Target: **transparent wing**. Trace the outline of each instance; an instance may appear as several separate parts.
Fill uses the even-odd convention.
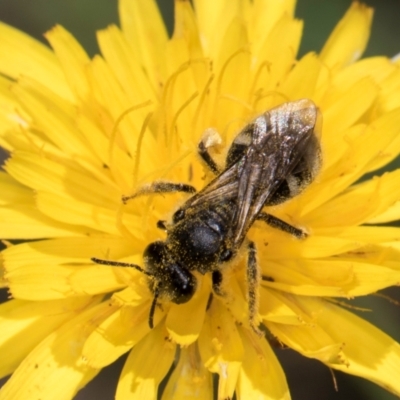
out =
[[[237,202],[239,181],[238,179],[240,170],[239,166],[235,164],[222,172],[219,176],[209,183],[206,187],[186,201],[184,205],[185,210],[191,207],[200,207],[204,205],[212,206],[220,204],[222,200],[227,201],[232,201]]]
[[[245,155],[242,160],[237,197],[237,212],[234,218],[234,224],[232,232],[232,241],[235,246],[240,246],[248,230],[264,206],[282,202],[300,193],[311,181],[315,176],[320,166],[320,152],[319,141],[316,135],[315,128],[317,123],[318,111],[314,103],[306,99],[294,102],[286,103],[262,115],[255,120],[251,143],[248,147]]]
[[[234,250],[241,245],[248,230],[264,206],[280,203],[300,193],[314,177],[319,169],[320,153],[319,141],[316,135],[315,128],[317,122],[318,110],[312,101],[304,99],[298,101],[286,103],[265,113],[258,117],[238,134],[233,143],[230,152],[234,155],[228,155],[228,168],[201,191],[186,202],[184,208],[219,205],[222,201],[231,201],[234,212],[231,228],[227,241]]]

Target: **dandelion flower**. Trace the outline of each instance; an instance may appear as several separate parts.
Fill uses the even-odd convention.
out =
[[[330,368],[365,378],[400,396],[400,346],[396,341],[343,306],[342,300],[371,294],[400,282],[400,229],[381,224],[400,219],[399,169],[360,182],[360,178],[391,162],[400,153],[400,63],[381,56],[360,60],[368,39],[373,10],[355,1],[332,33],[320,54],[309,53],[300,59],[296,58],[303,24],[294,17],[294,1],[255,0],[237,1],[175,1],[175,27],[170,39],[154,0],[119,0],[121,30],[113,25],[97,34],[102,55],[90,59],[78,42],[59,25],[46,34],[51,50],[7,25],[0,24],[0,145],[11,154],[0,174],[0,235],[8,247],[1,253],[2,286],[9,289],[11,299],[0,307],[0,375],[12,375],[0,392],[0,399],[70,399],[102,369],[125,353],[129,354],[116,389],[116,399],[156,398],[160,382],[170,373],[162,398],[212,398],[215,381],[219,398],[262,399],[290,399],[284,372],[266,337],[259,337],[249,326],[244,257],[237,257],[236,264],[224,271],[227,293],[208,302],[212,291],[210,274],[198,275],[199,285],[193,298],[183,305],[161,300],[154,313],[154,330],[148,326],[149,312],[154,296],[140,270],[93,264],[92,257],[143,265],[143,250],[150,243],[165,237],[157,227],[158,220],[166,220],[189,196],[181,193],[138,197],[123,205],[121,198],[154,181],[184,182],[200,190],[213,178],[197,155],[197,143],[208,131],[212,154],[221,165],[234,135],[252,118],[282,103],[305,98],[313,100],[323,116],[321,138],[323,157],[320,175],[301,195],[268,210],[274,215],[310,233],[306,240],[297,240],[283,232],[256,223],[248,234],[256,244],[263,281],[260,285],[258,316],[265,332],[305,356],[319,360]]]

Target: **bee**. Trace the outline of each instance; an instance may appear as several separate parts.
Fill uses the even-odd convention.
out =
[[[280,204],[301,193],[313,180],[318,172],[321,162],[321,149],[316,127],[319,112],[314,103],[307,98],[282,104],[258,116],[241,130],[233,141],[227,153],[225,169],[221,169],[213,159],[203,141],[198,144],[198,153],[216,177],[198,193],[193,186],[184,183],[156,182],[142,188],[132,196],[123,198],[124,202],[141,194],[182,192],[192,194],[174,214],[170,223],[159,221],[156,225],[167,232],[166,241],[156,241],[148,245],[143,254],[144,268],[134,264],[92,258],[93,262],[104,265],[135,268],[147,276],[148,286],[154,295],[149,314],[149,327],[153,328],[153,318],[158,300],[165,300],[180,304],[188,302],[196,291],[197,282],[194,271],[204,274],[211,273],[213,293],[222,295],[223,272],[226,264],[234,258],[242,247],[247,249],[247,265],[246,269],[249,324],[258,333],[257,321],[258,287],[261,279],[260,268],[257,262],[256,244],[245,237],[255,221],[262,221],[299,239],[303,239],[308,235],[300,229],[264,211],[264,207]]]

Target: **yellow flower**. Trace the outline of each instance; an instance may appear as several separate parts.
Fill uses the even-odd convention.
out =
[[[244,256],[223,272],[225,295],[211,298],[211,274],[197,275],[199,285],[191,301],[180,305],[161,299],[154,316],[154,330],[148,326],[149,311],[154,297],[143,273],[135,269],[92,264],[91,257],[133,263],[143,267],[142,253],[148,244],[166,236],[156,228],[157,221],[167,219],[189,196],[181,193],[138,197],[123,205],[121,196],[132,194],[145,184],[158,180],[189,183],[200,190],[213,178],[197,155],[197,144],[207,131],[213,141],[212,153],[221,165],[234,136],[250,119],[282,103],[303,98],[314,100],[323,117],[321,140],[323,153],[321,173],[305,192],[268,212],[310,233],[306,240],[296,240],[286,233],[256,223],[248,234],[256,244],[263,280],[259,288],[258,318],[268,334],[287,346],[332,368],[368,379],[400,396],[400,346],[396,341],[343,306],[341,300],[366,295],[400,282],[400,229],[379,224],[400,219],[400,169],[360,182],[361,177],[391,162],[400,152],[400,64],[380,56],[359,61],[368,39],[373,10],[355,1],[336,27],[320,54],[310,53],[296,60],[303,24],[294,18],[294,1],[256,0],[196,0],[193,11],[189,1],[175,1],[175,31],[170,39],[153,0],[120,0],[121,29],[113,26],[97,34],[102,55],[90,59],[76,40],[59,25],[46,34],[53,51],[12,28],[0,24],[0,145],[12,154],[0,176],[0,234],[8,246],[2,253],[2,286],[9,288],[12,299],[0,307],[0,375],[14,374],[0,392],[0,399],[70,399],[104,367],[130,352],[116,389],[116,399],[156,399],[159,385],[174,364],[162,397],[166,399],[213,398],[213,374],[218,374],[218,397],[248,399],[290,399],[284,372],[265,337],[261,338],[249,327]],[[210,133],[216,130],[222,138],[222,144]]]

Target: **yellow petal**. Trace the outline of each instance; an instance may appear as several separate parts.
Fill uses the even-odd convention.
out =
[[[290,17],[285,13],[280,20],[275,25],[260,49],[261,56],[258,62],[266,62],[269,73],[264,84],[264,90],[267,94],[269,91],[277,91],[277,87],[285,80],[287,74],[292,67],[300,44],[300,39],[303,25],[301,21],[295,20]],[[279,102],[286,101],[281,95]],[[269,108],[265,107],[264,110]]]
[[[289,390],[283,370],[274,353],[265,339],[257,337],[253,332],[239,328],[241,335],[245,353],[246,354],[239,376],[237,388],[237,395],[239,399],[281,400],[290,400],[290,395]]]
[[[340,237],[349,238],[357,238],[368,243],[382,243],[400,241],[400,228],[396,227],[382,226],[356,226],[354,227],[349,227],[344,230],[340,233]]]
[[[164,54],[167,41],[167,35],[166,28],[155,1],[153,0],[139,0],[137,1],[123,0],[119,2],[119,13],[123,32],[134,54],[133,57],[140,61],[140,64],[144,66],[145,73],[151,79],[152,83],[156,88],[160,79],[165,78],[165,59]]]
[[[73,272],[76,267],[66,266],[59,266],[28,264],[8,269],[5,263],[5,271],[4,278],[8,285],[10,291],[15,298],[30,300],[39,300],[62,299],[66,297],[77,295],[72,289],[68,278]]]
[[[329,146],[330,151],[326,153],[323,153],[323,159],[321,175],[328,180],[331,178],[330,172],[335,178],[337,175],[337,169],[346,170],[346,172],[354,170],[354,163],[352,159],[353,147],[347,138],[360,137],[365,133],[367,126],[365,123],[358,123],[340,132],[331,132],[331,135],[335,136],[338,140],[332,140],[331,136],[325,135],[322,140],[327,142],[326,146]],[[311,191],[317,188],[312,186],[310,189]],[[345,160],[350,160],[347,162],[343,161]]]
[[[106,29],[97,32],[97,38],[102,53],[115,76],[126,93],[131,99],[132,103],[139,103],[151,99],[155,100],[154,95],[154,87],[150,86],[154,83],[150,81],[141,67],[140,60],[135,57],[134,53],[130,47],[125,36],[117,27],[112,25]]]
[[[0,46],[0,57],[2,61],[0,69],[3,74],[11,77],[16,80],[21,76],[27,76],[33,78],[65,99],[72,100],[73,96],[69,88],[65,83],[63,72],[60,68],[57,60],[53,53],[47,47],[28,35],[18,30],[3,23],[0,23],[0,35],[2,38]]]
[[[373,325],[358,317],[354,314],[339,307],[321,300],[313,299],[300,299],[304,311],[314,316],[315,320],[313,326],[299,327],[268,324],[272,332],[277,335],[280,340],[307,356],[319,359],[330,367],[341,370],[347,373],[363,377],[383,387],[396,395],[400,395],[400,382],[394,378],[400,375],[400,345]],[[329,356],[328,349],[332,349]]]
[[[116,183],[126,193],[131,190],[132,180],[132,171],[134,171],[134,164],[132,158],[124,151],[114,143],[114,145],[110,146],[110,141],[103,130],[102,130],[88,117],[82,114],[77,117],[76,122],[80,130],[85,136],[85,137],[93,151],[102,162],[102,166],[107,166],[110,168],[110,172]],[[103,173],[100,179],[104,181],[105,177],[103,168]],[[105,182],[109,185],[109,179]]]
[[[99,304],[84,311],[52,333],[39,344],[24,360],[0,391],[0,400],[19,399],[32,399],[39,398],[43,400],[69,400],[100,371],[80,364],[81,350],[86,338],[95,327],[93,323],[93,318],[107,308],[108,304]]]
[[[70,33],[61,26],[58,25],[46,33],[46,37],[49,41],[55,52],[60,63],[69,85],[76,95],[82,99],[86,99],[90,92],[88,81],[86,76],[85,69],[90,60],[88,56],[83,48]]]
[[[360,262],[361,260],[332,259],[322,260],[299,260],[293,261],[289,260],[279,263],[268,263],[269,270],[265,272],[266,276],[272,278],[273,282],[263,281],[264,286],[300,295],[317,296],[348,297],[359,296],[372,293],[389,286],[396,285],[400,282],[400,270],[397,268],[391,268],[388,261],[388,267],[384,266],[385,259],[384,248],[377,263]]]
[[[107,115],[111,116],[112,122],[116,121],[131,107],[139,104],[137,101],[133,102],[130,100],[127,91],[119,85],[117,78],[110,67],[102,57],[95,56],[87,69],[88,77],[93,88],[93,94],[98,102],[105,108]],[[127,148],[134,149],[133,145],[138,134],[142,118],[131,118],[138,116],[134,114],[144,116],[148,109],[140,109],[135,112],[129,112],[123,117],[118,126],[110,126],[111,130],[118,128],[116,139],[111,138],[111,140],[115,140],[117,145],[121,143],[118,131],[123,131],[121,135],[123,139],[122,146],[125,151],[127,146]],[[129,127],[133,132],[132,138],[127,137],[125,130]],[[111,136],[111,131],[106,133]]]
[[[363,377],[379,385],[398,396],[400,395],[400,383],[395,377],[400,376],[400,345],[394,340],[370,323],[360,318],[353,313],[332,304],[323,304],[323,310],[318,317],[318,324],[335,340],[344,342],[345,346],[343,351],[349,362],[349,366],[341,365],[331,367],[336,368],[348,373]],[[316,305],[311,305],[314,310]],[[336,328],[340,326],[340,331]]]
[[[37,206],[40,211],[54,220],[66,223],[71,225],[81,225],[86,227],[84,231],[93,229],[110,234],[118,235],[120,234],[117,215],[117,211],[96,206],[91,203],[68,199],[60,195],[41,192],[36,197]],[[141,235],[140,228],[140,221],[136,216],[127,215],[123,221],[128,223],[130,229]]]
[[[359,225],[371,219],[376,215],[380,214],[399,200],[400,194],[396,191],[400,177],[400,169],[392,172],[386,173],[380,177],[376,177],[358,185],[351,187],[348,191],[329,202],[308,215],[306,221],[311,224],[314,228],[321,227],[329,227],[352,226]]]
[[[345,367],[349,365],[348,361],[343,351],[344,345],[343,340],[336,341],[315,322],[315,316],[310,312],[311,322],[300,326],[280,324],[266,322],[267,327],[277,339],[291,348],[310,358],[314,358],[326,363],[335,368],[341,365]],[[302,301],[294,300],[301,307],[308,299]]]
[[[282,85],[281,88],[282,93],[290,99],[308,98],[313,99],[322,65],[320,61],[314,53],[308,53],[299,61],[289,73]]]
[[[0,329],[2,333],[0,339],[0,349],[2,356],[0,362],[0,376],[4,376],[13,372],[33,348],[41,341],[66,321],[74,317],[86,307],[96,303],[96,300],[91,297],[81,297],[68,299],[39,302],[29,302],[21,300],[11,300],[5,303],[0,306]]]
[[[292,325],[297,325],[302,323],[298,313],[294,310],[290,303],[286,301],[287,295],[274,290],[269,287],[260,286],[260,301],[259,314],[262,319],[268,321]]]
[[[296,240],[286,236],[287,234],[282,233],[277,233],[273,230],[273,234],[268,238],[268,242],[265,242],[265,238],[260,237],[258,249],[260,256],[263,254],[264,259],[285,259],[318,258],[327,257],[356,249],[362,246],[364,243],[356,239],[350,240],[329,236],[325,236],[314,234],[309,236],[306,240]]]
[[[5,272],[4,277],[7,281],[11,293],[18,298],[34,300],[44,300],[58,298],[63,298],[67,296],[82,296],[110,292],[125,286],[136,276],[141,276],[141,273],[129,268],[116,268],[94,264],[89,260],[93,257],[105,257],[112,260],[119,259],[124,255],[133,253],[129,246],[125,247],[121,238],[107,239],[94,236],[90,238],[63,238],[55,240],[50,240],[30,242],[9,247],[2,254]],[[136,263],[138,262],[131,257],[123,261]]]
[[[167,46],[167,53],[169,62],[166,64],[171,78],[167,81],[163,95],[163,104],[168,103],[169,112],[165,116],[165,122],[167,130],[166,134],[169,151],[174,158],[180,157],[180,153],[175,150],[180,148],[181,144],[181,135],[187,128],[188,124],[192,123],[197,108],[196,101],[199,96],[199,92],[195,76],[197,69],[201,68],[203,77],[200,81],[204,81],[208,75],[208,63],[202,60],[197,60],[191,61],[189,52],[188,45],[184,38],[176,38],[175,34]],[[200,135],[200,132],[193,132],[193,137]],[[202,86],[199,90],[203,90]]]
[[[195,60],[204,57],[200,41],[200,34],[196,22],[196,15],[189,1],[177,1],[175,4],[175,18],[173,39],[183,39],[186,44],[188,53],[190,59]]]
[[[158,386],[170,369],[174,359],[177,346],[167,339],[167,333],[163,324],[161,324],[148,334],[138,343],[134,347],[131,351],[126,361],[119,380],[116,395],[116,400],[135,399],[141,400],[144,399],[157,399]]]
[[[397,201],[385,210],[377,215],[373,217],[368,219],[366,222],[372,224],[386,223],[388,222],[395,221],[400,219],[400,201]]]
[[[336,85],[339,86],[342,84],[348,86],[350,82],[354,82],[366,77],[371,77],[376,82],[383,83],[387,77],[397,70],[396,66],[391,61],[389,58],[381,56],[371,57],[365,58],[354,63],[339,71],[337,75],[333,78]]]
[[[370,28],[372,20],[373,10],[365,5],[357,2],[353,2],[346,14],[337,25],[322,49],[320,56],[322,62],[333,68],[340,68],[354,62],[360,58],[366,46],[369,36]]]
[[[4,172],[0,172],[0,206],[15,204],[32,203],[33,197],[30,191],[22,185],[16,181],[9,175]]]
[[[56,265],[85,263],[89,264],[92,257],[105,258],[112,260],[120,259],[141,251],[141,246],[119,237],[107,236],[93,236],[82,238],[77,237],[67,238],[59,238],[51,240],[35,241],[28,242],[12,246],[2,252],[2,256],[9,269],[17,268],[25,264]]]
[[[72,104],[64,100],[60,97],[56,95],[44,86],[38,84],[34,81],[30,81],[24,79],[18,84],[12,86],[11,90],[19,100],[25,111],[29,114],[32,119],[32,125],[43,133],[51,143],[54,143],[62,153],[74,154],[91,159],[93,155],[77,129],[75,123],[76,111]]]
[[[382,90],[381,94],[382,104],[380,104],[378,111],[384,113],[400,107],[400,98],[399,94],[400,80],[400,72],[399,68],[395,68],[397,69],[392,70],[390,75],[389,75],[383,80],[381,84],[382,86]],[[393,63],[391,67],[394,67]]]
[[[172,339],[176,342],[182,345],[187,345],[193,343],[199,336],[204,320],[206,312],[206,308],[210,293],[211,287],[211,283],[209,277],[201,278],[197,276],[197,288],[195,294],[189,302],[181,304],[172,304],[171,308],[168,313],[166,324],[167,329]]]
[[[342,157],[337,164],[332,165],[328,170],[323,171],[319,177],[324,184],[314,184],[305,193],[301,206],[301,215],[305,215],[319,205],[324,203],[336,195],[340,193],[366,173],[380,165],[380,160],[382,156],[386,161],[391,159],[400,152],[396,149],[390,150],[394,141],[398,139],[400,131],[400,112],[396,109],[377,118],[364,130],[355,129],[347,131],[348,136],[345,138],[350,146],[346,157]],[[381,149],[385,149],[383,154]]]
[[[3,148],[10,151],[12,148],[6,139],[10,135],[16,136],[14,129],[21,130],[21,127],[27,127],[31,122],[31,118],[23,109],[19,103],[17,98],[15,97],[10,89],[11,84],[10,80],[2,76],[0,78],[0,135],[1,133],[0,143]],[[1,30],[1,24],[0,26],[0,32]],[[22,135],[18,134],[16,135],[20,136]],[[10,132],[11,129],[13,133]]]
[[[365,245],[354,251],[347,252],[339,255],[335,257],[337,261],[347,261],[359,263],[367,263],[371,264],[375,266],[383,266],[391,269],[394,271],[399,271],[399,266],[398,262],[400,255],[400,251],[394,247],[389,246],[380,244],[374,244],[370,243]],[[380,228],[376,227],[379,233]]]
[[[341,132],[349,128],[354,124],[371,108],[379,93],[379,88],[371,78],[367,77],[363,79],[358,78],[356,82],[351,82],[347,85],[341,84],[336,86],[334,83],[319,104],[323,113],[323,125],[324,129],[323,133],[325,138],[323,142],[326,147],[330,149],[331,143],[342,139]]]
[[[188,347],[181,347],[179,354],[179,361],[171,375],[162,396],[162,399],[167,400],[174,399],[178,400],[195,399],[213,399],[213,389],[212,376],[205,368],[200,357],[196,342]]]
[[[241,338],[236,327],[236,323],[230,313],[228,313],[223,304],[214,298],[206,316],[201,334],[198,341],[201,358],[206,368],[211,372],[219,374],[218,398],[224,399],[233,397],[240,368],[244,355],[243,347],[241,342]]]
[[[345,294],[345,288],[352,284],[354,279],[352,267],[352,263],[341,262],[337,262],[328,258],[319,260],[286,260],[277,264],[274,263],[270,265],[266,275],[276,281],[270,284],[267,280],[264,285],[298,294],[307,294],[318,296],[340,296]]]
[[[87,235],[91,230],[87,228],[75,227],[55,221],[39,212],[33,204],[28,205],[18,205],[0,208],[0,221],[2,236],[5,239],[35,239],[55,237],[67,237],[76,236],[81,237]]]
[[[105,207],[115,208],[115,204],[121,204],[120,193],[115,187],[108,187],[106,191],[104,183],[99,182],[83,171],[77,171],[65,165],[53,161],[32,153],[20,153],[9,160],[8,159],[6,168],[8,173],[18,181],[35,190],[49,192],[92,204],[96,204]]]
[[[111,267],[104,267],[97,265],[90,266],[84,266],[75,269],[68,278],[72,289],[77,295],[85,294],[92,295],[110,292],[123,288],[128,284],[129,280],[127,279],[122,279],[117,271],[114,271],[115,268]]]
[[[259,54],[260,50],[257,46],[264,41],[271,30],[274,26],[285,14],[291,17],[293,17],[295,6],[295,1],[293,0],[276,1],[272,0],[255,0],[253,3],[252,12],[249,21],[249,27],[248,25],[250,41],[255,47],[254,50],[254,54]]]
[[[83,347],[82,352],[86,364],[94,368],[101,368],[112,363],[123,354],[130,350],[137,343],[151,331],[148,323],[149,307],[149,302],[142,302],[137,305],[127,306],[116,310],[115,307],[108,307],[112,309],[103,316],[103,320],[99,319],[97,328],[90,334]],[[155,325],[159,320],[159,314],[155,314]]]
[[[251,59],[247,48],[248,44],[248,39],[246,30],[242,20],[238,17],[233,19],[221,37],[221,43],[216,58],[215,63],[217,87],[216,88],[216,100],[218,108],[218,113],[214,112],[215,123],[217,127],[219,126],[226,127],[228,123],[232,121],[232,115],[235,115],[237,119],[245,113],[247,104],[243,104],[242,98],[247,98],[250,85],[250,76],[249,72]],[[238,80],[238,73],[242,75]]]
[[[225,35],[227,29],[237,15],[241,15],[240,10],[240,2],[237,0],[220,0],[216,1],[204,0],[198,1],[195,0],[194,2],[199,28],[201,35],[202,44],[205,50],[206,55],[217,55],[220,48],[222,35]]]

